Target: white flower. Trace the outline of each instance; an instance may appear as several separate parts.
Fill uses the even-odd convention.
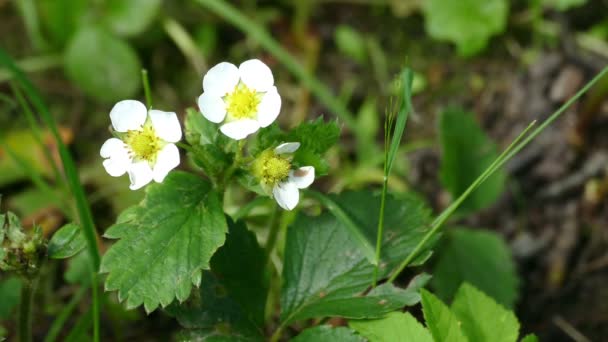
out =
[[[147,110],[145,105],[138,101],[132,100],[119,101],[112,109],[110,115],[113,129],[118,137],[109,139],[102,146],[100,152],[101,157],[105,158],[103,165],[108,173],[115,178],[128,173],[131,182],[130,189],[135,190],[144,186],[153,180],[160,183],[171,170],[180,164],[180,155],[177,147],[174,143],[178,142],[182,136],[182,132],[177,116],[174,112],[166,112],[158,110]]]
[[[267,127],[277,118],[281,107],[281,98],[274,84],[274,79],[270,68],[259,60],[254,59],[243,62],[238,68],[233,64],[224,61],[216,65],[207,72],[203,79],[203,93],[198,99],[198,105],[202,114],[210,121],[216,123],[223,123],[220,127],[221,132],[232,139],[240,140],[257,131],[261,127]]]
[[[315,169],[311,166],[306,166],[293,170],[291,163],[291,155],[300,147],[300,143],[294,142],[290,142],[281,144],[274,149],[270,149],[261,153],[252,164],[252,172],[266,191],[272,194],[279,206],[286,210],[291,210],[295,208],[299,201],[299,189],[306,188],[311,185],[314,180],[315,174]]]

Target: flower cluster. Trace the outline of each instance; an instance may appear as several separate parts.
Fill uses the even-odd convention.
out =
[[[162,182],[169,172],[180,164],[180,154],[176,144],[182,139],[182,131],[176,113],[147,108],[143,103],[135,100],[124,100],[117,103],[109,113],[114,137],[107,140],[101,148],[100,155],[104,158],[103,165],[109,175],[118,177],[127,173],[131,182],[130,189],[135,190],[142,188],[153,180],[158,183]],[[219,125],[219,131],[231,139],[242,140],[261,129],[271,125],[278,117],[281,107],[281,98],[274,83],[274,78],[269,67],[259,60],[253,59],[241,63],[238,67],[231,63],[221,62],[210,69],[203,78],[203,92],[198,99],[198,106],[202,115],[211,122]],[[288,142],[266,150],[253,159],[248,168],[268,195],[275,198],[279,206],[287,210],[293,210],[299,201],[299,190],[310,186],[314,180],[315,171],[313,166],[305,166],[297,168],[292,165],[293,154],[301,145],[296,142]]]

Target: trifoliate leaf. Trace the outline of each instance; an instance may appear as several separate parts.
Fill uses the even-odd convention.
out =
[[[360,336],[357,336],[351,329],[344,327],[336,327],[336,328],[326,325],[322,325],[306,329],[290,342],[365,342],[365,339]]]
[[[474,230],[465,228],[448,229],[441,248],[437,250],[437,261],[434,267],[432,283],[437,295],[445,300],[451,300],[462,283],[467,282],[491,296],[498,302],[509,308],[512,307],[517,297],[518,279],[513,258],[508,247],[499,235],[490,231]]]
[[[459,320],[463,331],[470,341],[481,341],[512,342],[516,341],[519,333],[519,323],[513,312],[506,309],[497,303],[485,294],[469,284],[465,283],[459,289],[451,306],[451,310]]]
[[[421,3],[425,19],[425,27],[428,34],[432,37],[439,40],[447,40],[456,44],[460,55],[465,56],[471,56],[482,50],[491,36],[501,33],[505,30],[508,13],[508,0],[462,0],[456,1],[428,0]]]
[[[65,54],[64,65],[67,74],[86,94],[102,101],[110,102],[132,97],[139,89],[141,84],[140,79],[141,64],[136,52],[127,42],[115,37],[101,28],[88,26],[80,29],[70,41]]]
[[[285,252],[285,263],[283,271],[283,287],[281,297],[281,320],[286,323],[311,317],[338,316],[357,318],[379,317],[388,312],[385,308],[404,306],[402,302],[395,300],[395,296],[388,296],[370,304],[360,294],[371,285],[375,268],[368,260],[361,247],[344,223],[326,211],[316,217],[310,217],[300,213],[288,231]],[[409,254],[428,229],[429,211],[421,202],[411,196],[398,200],[389,195],[386,204],[385,227],[379,278],[383,278]],[[364,236],[375,239],[380,202],[380,197],[363,191],[332,196],[334,200],[357,226]],[[387,287],[381,289],[391,292],[408,291]],[[378,304],[383,299],[387,301],[384,306]],[[421,287],[415,284],[409,291]]]
[[[104,8],[104,15],[102,21],[105,24],[115,33],[122,36],[132,36],[143,32],[153,21],[158,14],[162,4],[162,0],[131,0],[127,1],[121,0],[107,0],[103,2]]]
[[[447,109],[441,115],[440,119],[439,132],[442,154],[440,173],[441,182],[449,191],[454,199],[460,196],[475,180],[498,156],[496,146],[487,136],[475,121],[473,114],[459,109]],[[489,206],[502,194],[505,185],[506,173],[502,170],[498,170],[489,178],[462,203],[458,210],[462,213],[469,213]]]
[[[468,342],[468,341],[464,334],[458,319],[443,302],[429,292],[423,289],[421,291],[423,312],[427,326],[431,333],[435,341]],[[483,319],[487,319],[492,316],[484,316]],[[471,340],[474,341],[486,341],[484,340]]]
[[[385,317],[380,319],[370,320],[350,320],[349,326],[370,341],[377,342],[433,342],[433,339],[429,331],[408,312],[403,313],[399,312],[392,312]]]
[[[86,241],[82,229],[76,224],[70,223],[65,225],[53,234],[53,236],[49,242],[48,247],[48,257],[54,259],[62,259],[71,257],[83,250],[86,246]]]
[[[174,171],[169,174],[161,184],[153,184],[147,187],[145,199],[137,206],[129,208],[119,216],[117,223],[106,231],[105,237],[119,240],[107,251],[103,258],[100,271],[108,274],[105,287],[107,291],[117,290],[119,300],[125,300],[129,309],[143,304],[148,312],[155,310],[159,305],[167,306],[176,298],[182,302],[189,296],[192,286],[200,284],[203,269],[209,269],[209,261],[217,249],[224,244],[227,225],[219,196],[207,181],[197,176],[182,172]]]

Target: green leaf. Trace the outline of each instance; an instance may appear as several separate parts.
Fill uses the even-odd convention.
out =
[[[359,295],[370,286],[375,268],[367,259],[360,246],[343,222],[329,213],[325,212],[314,218],[300,213],[288,231],[285,252],[285,263],[283,271],[283,287],[281,297],[281,320],[285,323],[313,317],[338,316],[363,318],[378,317],[387,312],[388,307],[403,306],[403,302],[396,300],[399,296],[395,295],[382,297],[388,302],[385,306],[379,306],[379,302],[368,301]],[[411,196],[400,199],[388,195],[386,206],[386,227],[382,252],[380,274],[383,278],[404,258],[408,255],[426,232],[429,212],[423,203]],[[364,236],[371,239],[375,238],[376,221],[379,211],[379,196],[368,192],[360,191],[332,196],[334,202],[339,204],[344,213],[358,226]],[[407,290],[400,290],[386,286],[375,290],[391,292],[411,291],[421,286],[416,282]],[[379,293],[371,292],[372,297]]]
[[[586,1],[588,0],[542,0],[542,4],[546,7],[550,7],[556,9],[560,11],[565,11],[571,8],[581,6],[588,2]]]
[[[123,36],[131,36],[139,34],[146,30],[158,15],[162,4],[162,0],[131,0],[127,1],[121,0],[105,0],[104,7],[105,12],[102,20],[115,34]]]
[[[76,224],[72,223],[68,223],[54,233],[48,245],[48,257],[54,259],[63,259],[71,257],[83,250],[86,246],[86,240],[81,228]]]
[[[435,341],[466,342],[468,341],[461,328],[461,325],[457,318],[443,302],[429,292],[423,289],[421,291],[423,312],[427,326],[431,333]],[[490,319],[494,319],[493,317],[489,316],[481,316]],[[471,340],[474,341],[486,341],[484,340]]]
[[[456,295],[451,307],[452,311],[456,316],[460,322],[463,331],[470,341],[516,342],[519,332],[519,323],[514,314],[498,304],[488,296],[467,283],[461,286]]]
[[[319,326],[313,327],[304,330],[298,336],[291,340],[291,342],[365,342],[365,339],[357,335],[351,330],[345,327],[336,327],[336,328],[326,325]]]
[[[439,132],[442,151],[442,160],[440,170],[441,181],[454,198],[460,196],[475,180],[498,156],[496,146],[486,135],[476,122],[472,114],[459,109],[447,109],[441,114]],[[469,213],[489,206],[500,196],[504,189],[506,176],[505,172],[501,169],[488,179],[463,202],[459,209],[463,213]]]
[[[255,234],[247,230],[246,226],[241,222],[233,223],[229,220],[229,231],[225,245],[221,247],[211,260],[211,266],[212,272],[204,272],[200,290],[185,303],[181,304],[174,303],[166,310],[175,317],[184,328],[220,331],[234,337],[261,339],[268,286],[268,278],[264,271],[266,260],[264,250],[259,246]]]
[[[483,50],[491,36],[501,33],[505,30],[508,13],[508,0],[463,0],[457,1],[429,0],[422,2],[422,7],[425,18],[425,27],[428,34],[432,37],[439,40],[447,40],[456,44],[460,55],[465,56],[471,56]]]
[[[538,337],[534,334],[528,334],[522,338],[521,342],[539,342],[539,341]]]
[[[203,269],[209,269],[209,261],[217,249],[224,244],[227,226],[220,198],[208,182],[197,176],[182,172],[171,172],[161,184],[153,184],[147,187],[145,199],[137,206],[129,208],[119,216],[117,223],[106,231],[105,237],[119,240],[104,255],[100,271],[108,274],[105,286],[107,291],[118,290],[119,301],[125,300],[129,309],[143,304],[148,312],[155,310],[159,305],[167,306],[176,298],[183,302],[189,295],[193,284],[199,286]]]
[[[189,154],[195,165],[201,168],[211,179],[216,179],[222,175],[227,168],[231,165],[233,156],[225,152],[222,147],[227,145],[229,141],[219,130],[217,125],[205,119],[201,113],[191,108],[188,108],[185,123],[185,132],[186,140],[193,146],[193,151]]]
[[[76,33],[69,43],[65,54],[64,67],[69,77],[87,94],[101,101],[110,102],[134,96],[140,87],[140,76],[141,64],[135,51],[128,43],[97,27],[84,27]]]
[[[67,283],[72,284],[80,284],[82,285],[89,284],[91,280],[90,268],[91,263],[89,254],[85,252],[82,252],[69,259],[67,268],[64,274],[64,279]]]
[[[403,92],[394,127],[394,131],[393,131],[386,163],[385,173],[385,177],[388,177],[390,173],[399,148],[409,113],[411,109],[412,84],[413,80],[413,73],[410,68],[405,68],[401,74],[401,79]]]
[[[54,44],[59,47],[63,47],[82,23],[86,20],[86,16],[89,9],[88,1],[82,0],[37,0],[39,7],[41,20],[44,27],[50,36]]]
[[[319,117],[315,120],[302,123],[287,134],[286,141],[300,142],[301,145],[300,149],[311,151],[318,154],[323,154],[332,147],[337,144],[340,134],[340,129],[336,121],[334,120],[327,122],[324,121],[323,117]]]
[[[6,319],[10,318],[13,311],[19,303],[20,299],[20,294],[22,283],[20,279],[16,276],[12,276],[2,280],[0,283],[0,320]]]
[[[434,266],[432,284],[438,296],[446,300],[452,299],[458,288],[466,281],[491,296],[498,302],[509,308],[513,306],[517,298],[519,282],[515,268],[515,264],[509,248],[503,240],[501,236],[493,232],[463,228],[455,228],[447,231],[442,247],[437,252],[437,261]]]
[[[349,321],[349,326],[371,342],[433,342],[433,339],[429,331],[421,324],[408,312],[403,313],[399,312],[394,312],[388,314],[385,318],[374,320],[365,320]]]
[[[345,25],[339,25],[335,28],[334,35],[334,40],[339,51],[343,54],[351,58],[358,63],[363,63],[367,57],[365,41],[364,37],[352,27]]]

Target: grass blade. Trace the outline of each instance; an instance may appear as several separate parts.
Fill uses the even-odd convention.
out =
[[[414,249],[392,274],[388,281],[393,282],[396,278],[424,247],[424,246],[430,239],[436,233],[464,200],[481,184],[495,172],[526,146],[548,126],[553,122],[569,107],[591,88],[598,81],[608,73],[608,67],[605,67],[591,80],[573,96],[539,126],[534,131],[530,132],[535,123],[530,124],[501,154],[469,187],[464,193],[438,216],[433,222],[430,230]]]
[[[413,80],[413,73],[410,68],[405,68],[401,75],[401,80],[403,88],[403,97],[401,97],[393,132],[391,133],[393,117],[391,113],[388,114],[385,124],[385,150],[384,173],[380,210],[378,222],[375,257],[376,263],[372,285],[374,288],[377,284],[382,243],[384,226],[384,220],[385,206],[388,184],[388,179],[401,142],[409,113],[411,109],[411,88]],[[390,138],[390,146],[388,142]],[[394,109],[389,108],[389,111]]]
[[[40,115],[43,121],[51,131],[60,154],[68,184],[75,199],[77,209],[79,218],[87,243],[88,249],[91,259],[91,268],[93,284],[97,284],[97,273],[100,263],[100,256],[97,241],[96,233],[91,212],[87,202],[84,190],[80,182],[75,164],[66,146],[63,142],[54,119],[45,105],[41,97],[36,89],[24,73],[20,70],[12,59],[4,50],[0,48],[0,63],[9,69],[13,74],[17,83],[19,84],[29,98],[34,108]],[[99,341],[99,300],[97,292],[97,286],[92,286],[93,308],[92,312],[94,331],[94,341]]]

